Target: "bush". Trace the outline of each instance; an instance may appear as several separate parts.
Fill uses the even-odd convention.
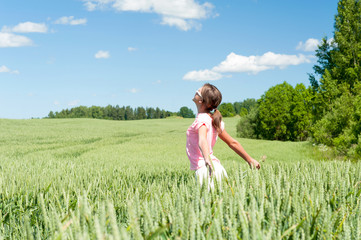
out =
[[[258,116],[258,109],[255,105],[255,107],[253,107],[247,115],[241,117],[241,118],[237,125],[237,129],[238,137],[245,138],[250,138],[254,139],[258,138],[257,132]]]

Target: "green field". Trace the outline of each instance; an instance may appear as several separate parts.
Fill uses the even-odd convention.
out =
[[[0,239],[290,239],[361,239],[361,164],[342,161],[322,161],[319,153],[308,142],[285,142],[238,139],[247,152],[257,160],[266,155],[260,171],[250,170],[247,164],[219,140],[214,149],[215,154],[221,161],[228,173],[230,186],[224,183],[222,188],[210,192],[197,186],[185,152],[186,131],[193,119],[170,118],[161,120],[115,121],[84,119],[64,119],[0,120]],[[238,118],[227,118],[225,122],[227,131],[235,137]]]

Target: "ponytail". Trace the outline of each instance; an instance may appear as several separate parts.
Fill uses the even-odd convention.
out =
[[[222,116],[219,110],[218,109],[214,109],[214,113],[211,113],[212,122],[212,126],[216,129],[218,133],[221,133],[222,132],[221,125],[222,120]]]

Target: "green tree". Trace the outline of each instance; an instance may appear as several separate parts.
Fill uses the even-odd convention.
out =
[[[218,108],[218,109],[224,118],[225,117],[232,117],[236,115],[236,112],[232,103],[222,103]]]
[[[330,45],[324,40],[322,45],[317,49],[318,64],[314,68],[316,74],[321,75],[314,100],[314,117],[313,138],[317,143],[321,143],[336,147],[337,151],[343,154],[352,155],[358,154],[355,146],[359,146],[360,133],[357,129],[360,120],[356,114],[358,107],[358,95],[361,94],[360,88],[361,72],[360,61],[361,63],[361,1],[357,0],[340,0],[338,4],[338,13],[335,18],[334,42]],[[311,84],[315,77],[310,75]]]
[[[134,115],[136,115],[136,119],[145,119],[147,118],[146,114],[146,110],[142,107],[138,107],[136,110],[136,114]]]
[[[161,111],[158,106],[155,111],[154,118],[158,119],[161,118]]]
[[[294,94],[294,90],[292,86],[285,82],[270,88],[259,100],[259,118],[261,130],[261,134],[265,139],[286,140],[294,140],[292,132],[292,102]]]
[[[237,131],[238,137],[247,138],[260,138],[259,131],[260,131],[259,110],[257,106],[258,105],[256,105],[251,108],[249,113],[247,115],[241,116],[241,118],[237,125]]]
[[[154,119],[155,113],[155,109],[151,107],[147,108],[146,107],[147,119]]]
[[[54,115],[53,111],[50,111],[48,115],[48,118],[55,118],[55,113]]]
[[[90,115],[92,118],[103,119],[104,117],[103,112],[101,108],[102,107],[96,106],[91,106],[89,110],[90,114]]]
[[[292,101],[291,112],[292,110],[292,124],[291,128],[293,131],[292,135],[292,139],[297,139],[302,141],[306,140],[309,136],[312,125],[312,113],[313,101],[314,95],[311,87],[307,88],[301,83],[296,85]]]
[[[75,118],[84,118],[89,117],[89,109],[85,106],[81,106],[73,108],[70,111],[70,116],[68,117]]]
[[[248,110],[246,108],[242,107],[240,110],[239,115],[242,117],[246,116],[248,114]]]
[[[192,110],[189,108],[185,106],[184,106],[182,107],[181,107],[178,113],[178,116],[180,116],[184,118],[194,118],[195,116]]]
[[[125,109],[125,118],[123,119],[128,120],[134,120],[135,118],[133,109],[129,106],[126,106]]]

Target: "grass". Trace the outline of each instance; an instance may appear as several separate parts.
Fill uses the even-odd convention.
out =
[[[361,237],[361,208],[360,204],[361,186],[361,164],[344,161],[318,161],[312,145],[306,142],[286,142],[255,140],[237,138],[247,152],[257,160],[266,155],[261,171],[251,171],[245,162],[219,139],[213,151],[227,170],[234,197],[227,185],[212,192],[197,187],[185,152],[186,130],[194,119],[169,118],[160,120],[114,121],[87,119],[64,119],[0,120],[0,238],[9,239],[165,239],[311,239],[357,239]],[[237,118],[225,118],[226,130],[235,138]]]

